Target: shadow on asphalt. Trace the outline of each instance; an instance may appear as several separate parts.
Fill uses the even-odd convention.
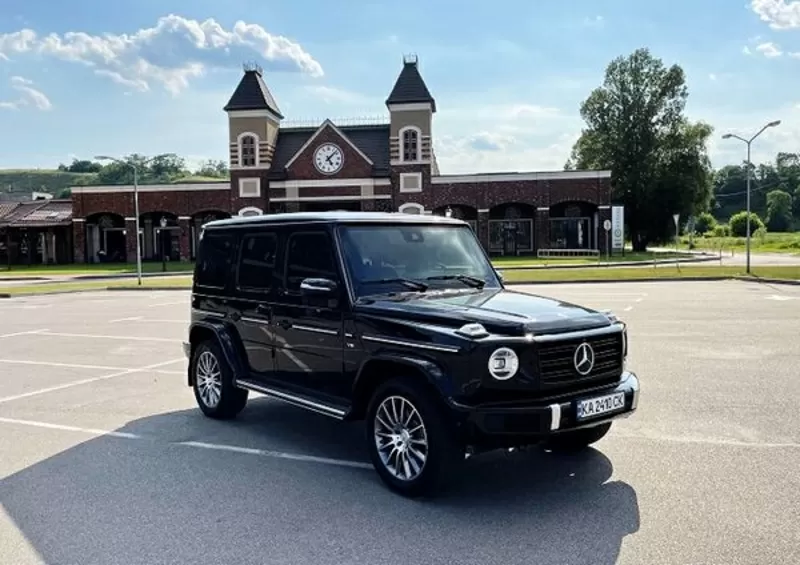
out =
[[[142,435],[143,440],[99,436],[32,465],[0,482],[0,503],[45,563],[58,565],[186,563],[198,564],[291,563],[471,563],[587,563],[605,565],[616,564],[623,538],[639,529],[639,509],[635,490],[625,482],[611,481],[612,463],[596,448],[576,456],[556,456],[540,450],[490,453],[468,459],[458,482],[443,496],[429,500],[407,500],[385,490],[374,471],[175,445],[182,441],[201,441],[367,462],[361,424],[343,424],[266,399],[253,399],[237,421],[217,422],[205,418],[196,410],[173,412],[133,421],[116,431]]]

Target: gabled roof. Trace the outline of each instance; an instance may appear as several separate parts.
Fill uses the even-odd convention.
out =
[[[253,110],[269,110],[281,119],[284,117],[281,113],[275,100],[263,79],[259,70],[254,70],[250,69],[245,71],[244,75],[241,80],[224,109],[226,112],[230,111]]]
[[[0,223],[2,223],[6,217],[10,216],[13,211],[19,206],[19,202],[0,202]]]
[[[404,65],[386,102],[387,106],[395,104],[424,103],[430,103],[434,113],[436,110],[436,103],[419,72],[416,58],[404,60]]]
[[[388,123],[377,125],[341,126],[334,126],[336,130],[372,162],[374,175],[389,175],[389,138],[390,134]],[[272,176],[280,175],[292,158],[300,152],[317,132],[321,131],[324,125],[319,127],[280,128],[277,135],[276,147],[271,166]]]
[[[72,219],[72,204],[70,200],[54,200],[36,201],[20,203],[9,213],[4,216],[0,216],[0,226],[16,228],[31,227],[51,227],[69,225]]]

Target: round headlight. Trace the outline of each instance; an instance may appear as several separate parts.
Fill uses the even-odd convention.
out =
[[[518,357],[514,351],[508,348],[499,348],[492,353],[489,359],[488,369],[492,377],[498,380],[506,380],[512,378],[517,372],[519,365],[519,361]]]

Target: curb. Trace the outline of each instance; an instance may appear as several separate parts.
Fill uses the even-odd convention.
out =
[[[49,278],[38,276],[0,276],[0,281],[6,282],[25,281],[25,282],[30,281],[46,281],[51,279],[47,279]]]
[[[725,276],[711,276],[707,277],[693,276],[685,277],[653,277],[630,279],[590,279],[568,280],[556,280],[538,281],[534,280],[526,282],[521,282],[517,281],[511,282],[503,282],[504,286],[532,285],[553,284],[576,284],[621,283],[660,282],[673,282],[680,281],[693,282],[730,280],[733,277]]]
[[[504,282],[504,286],[537,285],[571,284],[628,283],[651,282],[700,282],[729,281],[733,280],[745,282],[751,282],[765,284],[782,284],[796,286],[800,286],[800,280],[786,279],[772,279],[741,276],[733,275],[735,276],[709,276],[705,277],[699,276],[675,277],[653,277],[634,279],[591,279],[569,280],[554,280],[538,281],[534,280],[526,282],[522,281]]]
[[[75,275],[72,280],[98,280],[109,279],[111,280],[129,278],[135,279],[137,277],[136,273],[123,273],[121,274],[107,274],[103,275],[97,274]],[[193,275],[193,271],[173,271],[171,272],[156,272],[142,273],[142,278],[162,277],[185,276],[189,276]]]
[[[112,286],[104,288],[109,291],[191,291],[191,286],[184,287],[168,286],[141,286],[143,287],[135,286]]]
[[[690,258],[677,261],[673,260],[659,259],[655,261],[635,261],[596,263],[578,264],[567,264],[561,265],[557,264],[547,265],[525,265],[502,267],[495,267],[499,271],[516,271],[531,270],[529,271],[552,269],[595,269],[629,267],[645,267],[655,265],[670,265],[719,261],[719,257],[702,257],[698,258]]]

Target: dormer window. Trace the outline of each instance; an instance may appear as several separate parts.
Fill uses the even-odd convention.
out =
[[[415,128],[406,128],[401,133],[402,161],[419,161],[419,137],[420,139],[419,131]]]
[[[257,160],[258,142],[256,137],[251,134],[245,134],[240,139],[240,164],[244,167],[253,167],[257,165]]]

